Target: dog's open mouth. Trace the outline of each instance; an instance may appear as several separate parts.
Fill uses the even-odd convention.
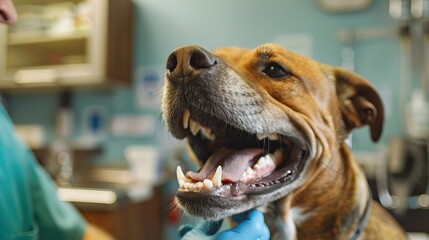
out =
[[[306,153],[303,142],[293,136],[289,136],[278,133],[251,133],[230,125],[216,117],[205,114],[193,114],[186,108],[183,114],[183,130],[186,134],[189,144],[203,167],[197,172],[188,171],[185,175],[179,165],[177,169],[177,178],[180,185],[178,195],[197,194],[220,195],[224,197],[238,197],[248,195],[258,195],[268,193],[294,181],[303,169]]]

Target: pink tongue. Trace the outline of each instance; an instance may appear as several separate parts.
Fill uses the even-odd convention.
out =
[[[219,151],[210,156],[200,171],[197,173],[189,171],[186,174],[187,177],[195,181],[201,181],[207,178],[211,178],[213,176],[216,169],[219,165],[222,166],[223,171],[222,176],[222,182],[236,182],[240,180],[244,172],[248,167],[253,165],[257,161],[263,150],[259,148],[250,148],[252,149],[237,150],[227,149]]]

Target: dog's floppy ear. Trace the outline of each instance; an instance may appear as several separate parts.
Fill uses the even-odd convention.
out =
[[[366,80],[357,74],[342,68],[332,68],[332,73],[334,76],[336,83],[336,89],[343,119],[346,127],[349,132],[354,128],[369,125],[372,139],[375,142],[380,138],[382,130],[384,117],[384,112],[381,99],[373,86]]]

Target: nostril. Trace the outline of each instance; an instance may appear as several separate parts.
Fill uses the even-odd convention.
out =
[[[195,69],[208,68],[212,66],[217,63],[215,58],[213,56],[209,55],[202,51],[194,51],[191,55],[189,62],[189,65]]]
[[[167,60],[166,67],[169,71],[169,72],[173,72],[177,65],[177,58],[175,54],[173,52],[168,58]]]

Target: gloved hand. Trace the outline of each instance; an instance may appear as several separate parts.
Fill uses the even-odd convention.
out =
[[[251,210],[251,211],[232,216],[232,219],[238,223],[236,226],[228,230],[217,233],[219,229],[222,224],[222,221],[205,221],[199,224],[195,227],[188,225],[182,226],[179,230],[179,235],[181,238],[181,240],[228,240],[235,239],[258,240],[268,240],[270,236],[269,230],[267,226],[264,222],[264,217],[262,213],[256,210]]]

